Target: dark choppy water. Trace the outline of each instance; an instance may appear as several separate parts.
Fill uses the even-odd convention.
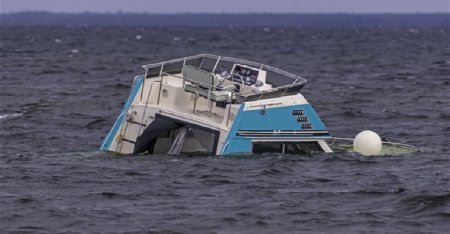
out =
[[[400,232],[447,233],[450,228],[450,64],[450,29],[402,28],[341,29],[337,28],[226,28],[28,27],[0,27],[0,170],[0,228],[2,233],[100,232],[201,233],[343,233]],[[238,57],[265,63],[304,75],[309,81],[303,92],[335,136],[352,137],[361,130],[370,129],[391,140],[417,145],[423,151],[401,156],[365,157],[351,153],[298,156],[260,156],[240,158],[154,156],[122,157],[97,152],[98,147],[112,124],[128,94],[133,76],[142,72],[139,65],[199,53],[210,53]]]

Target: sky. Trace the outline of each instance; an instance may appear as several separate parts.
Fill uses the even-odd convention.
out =
[[[0,0],[0,13],[6,13],[28,11],[71,12],[119,12],[160,13],[257,13],[265,12],[278,13],[419,13],[450,12],[450,0]]]

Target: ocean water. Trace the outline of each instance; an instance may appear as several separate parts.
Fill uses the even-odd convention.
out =
[[[336,28],[181,27],[12,27],[0,26],[0,231],[4,233],[449,233],[450,225],[450,30],[435,28]],[[310,101],[334,137],[353,137],[362,130],[371,129],[387,140],[415,145],[418,151],[409,154],[368,157],[353,153],[298,155],[256,155],[247,157],[119,156],[98,151],[100,144],[113,123],[129,93],[134,76],[143,73],[141,65],[200,53],[210,53],[257,61],[300,74],[309,81],[301,93]]]

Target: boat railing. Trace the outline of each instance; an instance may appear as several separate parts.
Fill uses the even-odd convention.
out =
[[[291,95],[298,93],[304,85],[305,83],[303,82],[301,77],[299,77],[291,84],[260,91],[255,92],[255,91],[244,93],[234,88],[234,85],[242,85],[242,83],[231,81],[233,84],[225,87],[220,85],[214,85],[203,82],[190,79],[185,77],[181,75],[162,72],[161,77],[159,84],[162,85],[165,76],[170,76],[176,78],[181,79],[183,88],[186,88],[186,82],[195,84],[197,89],[199,89],[195,92],[197,96],[202,86],[207,91],[207,95],[204,95],[210,102],[211,98],[211,92],[216,90],[225,91],[229,92],[232,98],[226,102],[233,102],[237,104],[250,101],[255,101],[264,99],[275,98]],[[157,104],[159,104],[162,89],[160,87],[159,91]],[[216,74],[209,73],[214,76],[214,79],[218,79]],[[213,83],[219,83],[218,81]],[[195,111],[195,109],[195,102],[194,107]]]
[[[253,101],[265,99],[281,97],[291,95],[298,93],[305,84],[304,79],[299,76],[290,84],[286,85],[265,90],[257,91],[253,90],[252,92],[243,93],[233,88],[231,89],[234,85],[241,85],[243,84],[235,81],[230,81],[234,84],[225,87],[218,85],[214,85],[198,81],[193,80],[185,77],[181,75],[164,72],[161,72],[159,85],[161,86],[163,83],[164,76],[169,76],[180,79],[182,80],[183,88],[186,86],[186,81],[192,83],[197,83],[199,88],[200,86],[205,87],[208,91],[208,99],[210,99],[210,95],[211,91],[216,90],[222,90],[230,92],[232,96],[237,104],[248,101]],[[162,88],[160,87],[158,95],[158,99],[157,103],[159,105]],[[216,74],[211,73],[211,75],[215,76],[215,79],[218,79]]]
[[[223,56],[219,56],[210,54],[200,54],[198,55],[190,56],[166,61],[157,63],[144,65],[145,73],[146,78],[159,77],[162,71],[163,72],[174,74],[182,71],[184,65],[190,65],[212,73],[222,72],[223,69],[230,73],[234,64],[239,64],[251,66],[260,70],[265,70],[267,74],[266,81],[267,82],[277,87],[291,84],[293,80],[300,82],[307,83],[306,79],[292,73],[264,64],[246,60]]]
[[[266,71],[266,82],[275,87],[271,89],[257,91],[253,90],[249,93],[235,93],[235,95],[239,96],[238,102],[259,100],[269,98],[281,97],[295,92],[299,92],[307,81],[303,78],[297,75],[264,64],[241,59],[207,54],[200,54],[198,55],[190,56],[166,61],[152,64],[144,65],[145,73],[145,78],[160,77],[170,74],[174,76],[183,72],[184,65],[187,65],[195,67],[210,73],[217,74],[216,70],[217,70],[219,66],[228,66],[229,70],[235,63],[252,66]],[[159,104],[160,95],[158,95],[158,102]],[[184,87],[185,80],[183,80],[183,85]],[[160,86],[163,85],[161,81]],[[230,70],[226,72],[232,72]],[[234,83],[239,84],[239,82]]]
[[[281,97],[295,94],[300,92],[300,90],[304,87],[305,83],[306,82],[302,82],[301,77],[299,77],[291,84],[290,84],[265,90],[258,91],[256,92],[243,93],[239,96],[243,99],[238,100],[240,101],[238,102],[254,101],[264,99]]]

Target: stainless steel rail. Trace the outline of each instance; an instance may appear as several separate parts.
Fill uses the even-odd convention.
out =
[[[306,83],[307,80],[299,76],[289,72],[270,66],[264,64],[246,60],[229,57],[220,56],[216,55],[208,54],[198,54],[200,55],[189,56],[166,61],[162,62],[144,65],[143,66],[146,72],[147,76],[149,69],[154,68],[165,65],[173,64],[181,62],[186,63],[186,61],[198,59],[202,59],[202,64],[205,58],[215,59],[216,61],[213,70],[215,72],[217,65],[220,61],[232,62],[247,65],[253,66],[264,70],[273,72],[288,78],[295,79],[297,83]]]

